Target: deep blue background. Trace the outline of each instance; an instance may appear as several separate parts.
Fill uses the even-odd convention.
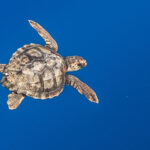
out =
[[[27,97],[25,99],[19,108],[13,111],[9,110],[6,103],[9,92],[5,87],[0,86],[0,150],[67,150],[150,150],[150,56],[150,3],[147,1],[130,0],[125,1],[117,0],[107,0],[103,1],[93,0],[52,0],[21,0],[23,1],[15,0],[11,1],[1,1],[0,6],[0,63],[7,63],[12,54],[20,47],[31,42],[34,43],[45,44],[39,36],[29,25],[27,20],[32,19],[38,22],[47,29],[56,40],[59,46],[58,52],[64,56],[75,55],[81,56],[87,60],[88,66],[80,71],[71,73],[78,77],[85,82],[95,90],[100,100],[99,104],[90,103],[86,98],[71,87],[66,87],[61,95],[52,99],[44,101],[37,100]]]

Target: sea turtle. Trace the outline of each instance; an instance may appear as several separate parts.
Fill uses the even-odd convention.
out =
[[[57,52],[58,47],[56,42],[46,30],[42,26],[35,22],[31,20],[29,20],[30,25],[35,29],[44,40],[46,44],[44,46],[37,44],[33,44],[25,45],[17,50],[12,56],[8,64],[0,64],[0,71],[3,75],[1,82],[3,86],[8,88],[12,93],[8,95],[8,100],[7,102],[9,109],[16,109],[21,103],[23,99],[27,96],[32,97],[36,99],[43,99],[52,98],[59,95],[64,89],[64,85],[68,85],[72,86],[77,89],[80,93],[85,95],[89,100],[93,102],[98,103],[98,99],[94,91],[87,85],[79,80],[79,79],[72,75],[67,75],[66,72],[75,71],[81,69],[87,65],[86,61],[81,57],[77,56],[73,56],[63,57],[59,54]]]

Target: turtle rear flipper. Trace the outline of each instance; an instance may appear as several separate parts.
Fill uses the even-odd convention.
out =
[[[2,74],[4,69],[6,65],[7,64],[0,64],[0,71]]]
[[[16,109],[21,103],[25,96],[23,94],[19,94],[12,92],[14,93],[12,93],[8,95],[8,99],[7,103],[10,110]]]

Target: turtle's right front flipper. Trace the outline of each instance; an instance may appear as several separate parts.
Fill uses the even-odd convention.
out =
[[[0,72],[3,73],[4,69],[6,65],[7,64],[0,64]]]
[[[65,78],[66,76],[66,80],[65,84],[68,85],[72,86],[78,90],[78,92],[84,95],[92,102],[99,103],[99,101],[97,97],[95,92],[86,84],[79,80],[79,79],[72,75],[66,75]]]

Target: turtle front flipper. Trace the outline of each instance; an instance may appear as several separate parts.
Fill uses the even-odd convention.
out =
[[[4,69],[6,65],[7,64],[0,64],[0,72],[3,73]]]
[[[19,94],[12,92],[14,93],[12,93],[8,95],[8,99],[7,103],[10,110],[16,109],[21,103],[25,96],[23,94]]]
[[[46,44],[46,46],[53,50],[55,52],[57,52],[58,46],[56,42],[51,36],[42,26],[35,22],[31,20],[29,20],[30,25],[35,29],[44,40]]]
[[[70,75],[66,75],[65,78],[66,76],[66,80],[65,84],[68,85],[72,86],[78,90],[78,92],[84,95],[92,102],[99,103],[99,101],[97,97],[95,92],[87,85],[79,80],[79,79],[74,76]]]

